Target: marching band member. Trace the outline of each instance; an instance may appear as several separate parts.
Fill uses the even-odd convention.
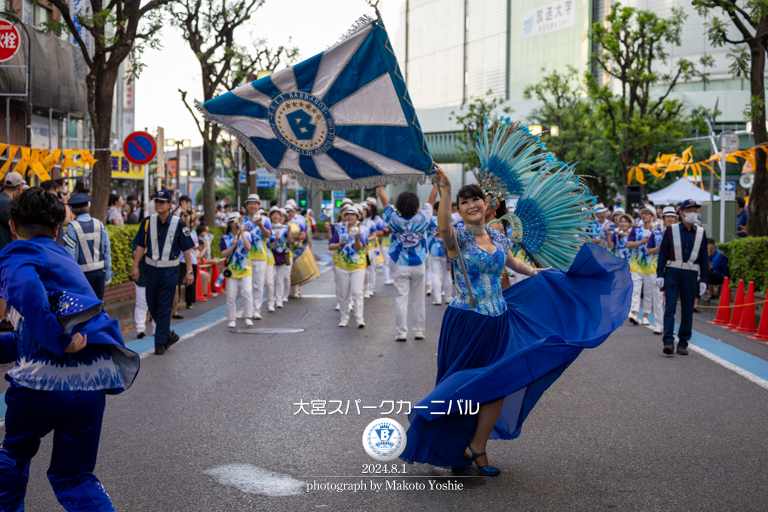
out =
[[[390,253],[395,263],[395,285],[397,293],[396,306],[396,324],[397,332],[395,341],[407,341],[407,322],[408,310],[413,314],[413,326],[416,340],[425,339],[425,272],[427,253],[425,234],[433,211],[432,206],[437,198],[437,187],[431,191],[428,202],[421,206],[418,197],[412,192],[405,191],[399,195],[396,203],[397,211],[389,203],[383,187],[378,186],[378,195],[384,207],[382,217],[394,233]]]
[[[261,214],[260,197],[256,194],[250,194],[246,200],[245,204],[248,215],[243,224],[243,228],[249,231],[253,242],[249,252],[251,263],[253,286],[253,318],[258,320],[262,318],[261,313],[267,270],[268,251],[267,242],[271,235],[271,224],[269,219]]]
[[[237,306],[236,301],[239,293],[244,313],[246,326],[252,326],[253,307],[252,294],[252,272],[249,254],[252,244],[251,234],[240,225],[240,212],[232,212],[227,215],[227,231],[220,241],[221,256],[226,262],[226,274],[227,298],[226,302],[228,319],[230,328],[236,327]]]
[[[289,291],[290,281],[290,265],[286,262],[290,257],[290,245],[294,240],[290,229],[284,222],[286,218],[286,211],[274,205],[270,210],[270,216],[272,227],[272,236],[269,241],[272,252],[275,262],[275,304],[277,308],[282,308]]]
[[[291,253],[291,262],[287,264],[290,266],[294,258],[298,258],[303,252],[304,243],[308,244],[308,225],[306,219],[298,212],[295,200],[290,199],[286,203],[285,209],[287,218],[287,224],[296,224],[299,228],[299,233],[298,238],[294,237],[295,239]],[[290,286],[290,271],[287,279],[290,287],[290,296],[294,298],[301,298],[300,287],[302,286],[298,285]],[[287,301],[289,294],[286,292],[285,296]]]
[[[336,273],[337,283],[336,290],[337,298],[340,308],[340,328],[348,325],[350,309],[350,300],[354,305],[355,318],[359,328],[365,327],[363,314],[364,310],[363,289],[366,270],[366,246],[368,239],[367,228],[360,222],[363,216],[361,209],[356,205],[347,208],[344,214],[345,222],[337,224],[334,235],[329,242],[329,249],[334,250],[337,264]]]

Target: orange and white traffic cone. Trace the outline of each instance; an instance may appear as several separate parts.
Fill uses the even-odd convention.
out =
[[[744,296],[744,284],[743,280],[740,280],[737,290],[730,322],[723,328],[725,328],[733,330],[738,328],[743,312]]]
[[[748,288],[743,309],[742,316],[740,320],[739,327],[735,329],[735,332],[751,334],[757,333],[755,316],[754,283],[750,281]]]
[[[714,320],[707,322],[716,325],[727,325],[730,321],[731,316],[730,303],[730,293],[728,277],[724,277],[724,281],[721,290],[721,294],[717,314]]]

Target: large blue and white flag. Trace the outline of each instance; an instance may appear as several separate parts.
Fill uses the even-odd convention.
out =
[[[252,155],[270,170],[280,174],[288,174],[327,189],[357,188],[403,182],[425,182],[429,174],[434,174],[433,162],[382,21],[365,17],[348,37],[327,50],[307,60],[235,89],[198,106],[208,120],[219,124],[238,137]]]

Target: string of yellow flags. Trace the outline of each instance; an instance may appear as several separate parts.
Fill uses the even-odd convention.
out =
[[[11,172],[16,172],[25,177],[28,171],[37,176],[41,181],[50,180],[50,172],[56,166],[63,155],[64,159],[60,165],[62,172],[71,166],[79,168],[87,166],[92,168],[97,161],[89,151],[75,148],[62,150],[41,149],[0,143],[0,158],[7,150],[6,161],[0,169],[0,180],[4,177],[11,167],[14,158],[20,151],[20,158],[13,168]]]
[[[703,190],[702,169],[706,168],[720,179],[719,175],[710,164],[721,161],[721,153],[719,152],[700,162],[692,162],[692,146],[689,146],[680,156],[673,154],[659,154],[653,164],[642,163],[632,167],[628,174],[627,183],[631,184],[634,178],[641,184],[646,184],[644,171],[650,172],[653,176],[663,179],[668,172],[684,171],[684,177],[688,178],[689,172]],[[758,148],[768,154],[768,146],[757,146],[749,149],[735,151],[731,153],[726,153],[726,162],[739,163],[738,158],[745,159],[755,170],[755,153]]]

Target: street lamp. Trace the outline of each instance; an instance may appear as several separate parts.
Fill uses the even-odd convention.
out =
[[[171,147],[175,145],[177,150],[176,152],[177,182],[180,187],[181,184],[180,154],[180,147],[191,148],[191,139],[170,139],[166,139],[166,146]],[[185,192],[184,196],[188,193],[189,183],[189,178],[187,174],[187,179]]]

